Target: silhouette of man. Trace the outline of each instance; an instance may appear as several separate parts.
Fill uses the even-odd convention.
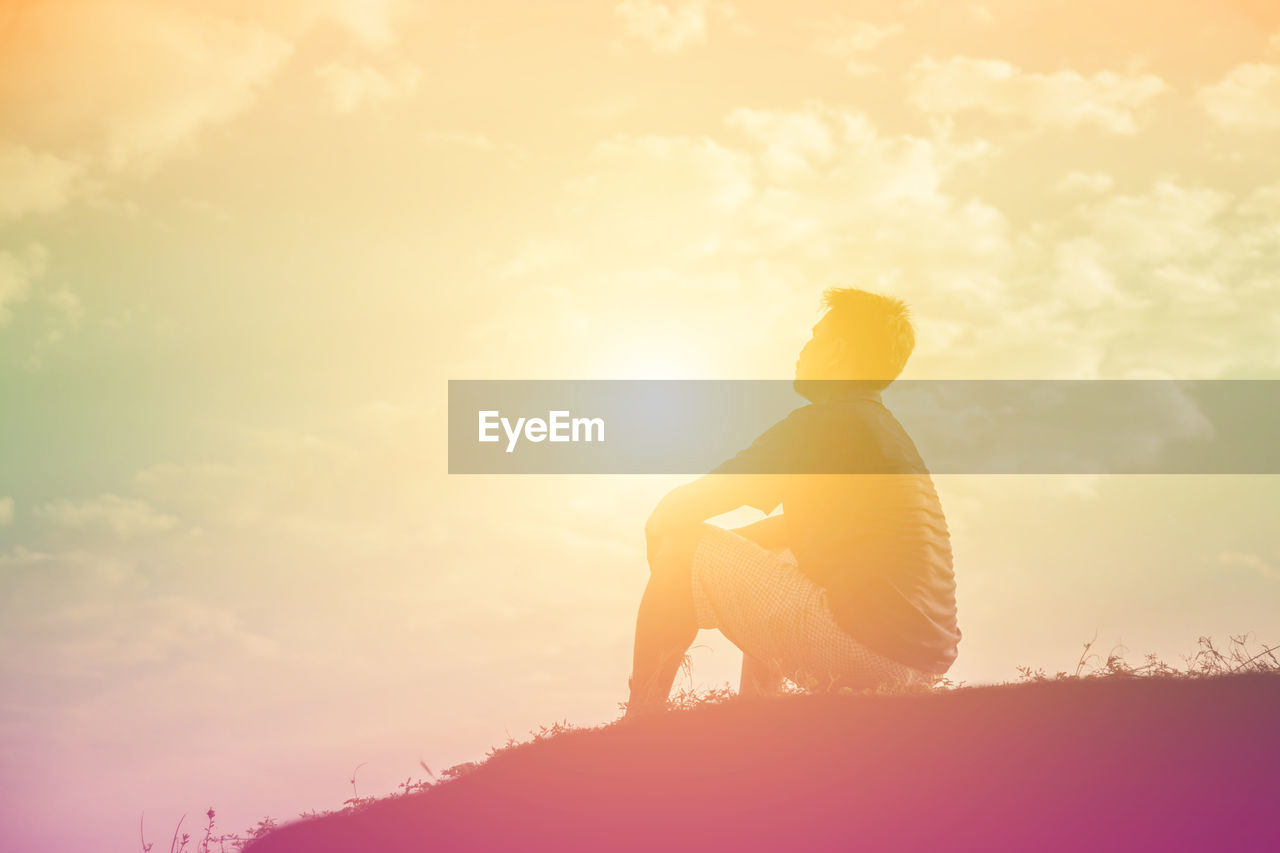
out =
[[[699,628],[717,628],[744,652],[740,692],[758,695],[776,692],[785,676],[806,687],[863,689],[885,684],[933,683],[955,661],[959,640],[950,536],[934,485],[910,437],[881,401],[880,392],[900,374],[915,344],[907,307],[897,299],[850,288],[828,290],[824,295],[825,312],[797,359],[794,388],[810,402],[761,434],[750,446],[699,479],[674,489],[660,501],[645,526],[650,577],[639,606],[627,716],[664,710],[676,673]],[[783,511],[732,532],[704,522],[746,504],[769,514],[781,504]]]

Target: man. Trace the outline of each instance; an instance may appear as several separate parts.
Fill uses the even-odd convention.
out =
[[[651,575],[639,608],[627,716],[664,710],[677,671],[699,628],[717,628],[744,652],[740,691],[758,695],[775,692],[785,676],[806,687],[863,689],[885,684],[933,683],[955,660],[959,639],[949,533],[933,483],[910,437],[881,401],[879,393],[900,374],[915,344],[906,306],[899,300],[855,289],[831,289],[824,294],[825,312],[797,360],[794,388],[811,402],[764,432],[750,446],[703,477],[673,490],[659,502],[645,528]],[[783,511],[734,532],[706,524],[705,520],[747,504],[769,514],[781,504]]]

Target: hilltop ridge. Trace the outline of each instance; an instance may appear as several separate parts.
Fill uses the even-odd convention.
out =
[[[1272,810],[1280,797],[1280,675],[1260,673],[1202,678],[1089,679],[958,689],[923,696],[793,696],[764,700],[737,699],[622,725],[568,732],[501,752],[469,772],[415,794],[371,803],[355,812],[294,821],[247,845],[245,853],[351,853],[355,851],[1014,850],[1280,850],[1280,827]]]

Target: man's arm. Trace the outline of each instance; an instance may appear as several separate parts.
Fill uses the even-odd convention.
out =
[[[691,531],[705,520],[738,508],[746,502],[741,489],[743,478],[732,475],[721,475],[709,474],[674,489],[660,501],[646,523],[645,533],[651,557],[657,545],[665,537]]]
[[[793,412],[760,435],[747,447],[706,475],[673,490],[660,501],[645,526],[647,545],[651,558],[664,537],[690,531],[709,518],[749,505],[768,513],[780,504],[785,475],[764,472],[788,467],[784,463],[796,443],[792,435],[797,428],[800,409]],[[779,541],[772,533],[783,528],[780,520],[760,532],[771,532],[770,541]]]

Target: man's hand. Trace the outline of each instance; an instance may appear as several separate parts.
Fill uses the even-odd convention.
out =
[[[760,520],[749,525],[734,529],[734,532],[754,542],[764,548],[774,551],[781,551],[790,546],[789,537],[784,515],[780,513]]]

